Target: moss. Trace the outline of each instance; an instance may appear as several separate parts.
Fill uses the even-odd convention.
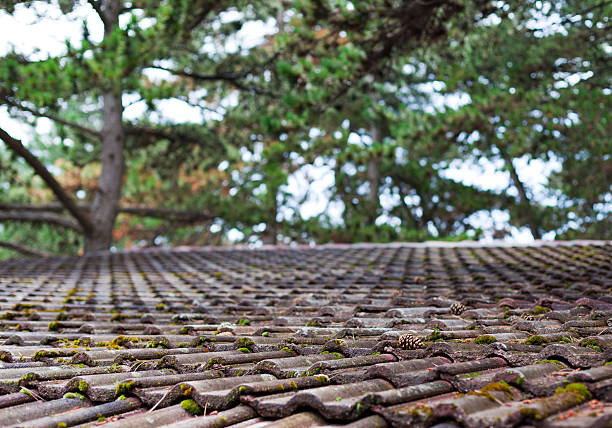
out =
[[[249,353],[251,352],[248,348],[244,347],[240,347],[242,348],[237,348],[238,351],[245,353]]]
[[[584,384],[578,383],[570,383],[564,388],[558,387],[555,392],[555,395],[560,394],[567,393],[575,395],[581,402],[591,399],[592,395],[588,388]]]
[[[433,416],[433,409],[430,407],[422,403],[417,403],[417,405],[409,409],[408,411],[412,417],[418,420],[420,419],[425,421],[429,419]]]
[[[604,366],[607,366],[612,365],[612,361],[609,361],[605,363]]]
[[[182,335],[188,335],[189,333],[189,329],[187,327],[183,327],[179,330],[179,334]]]
[[[241,337],[235,341],[235,345],[237,349],[240,348],[250,348],[254,346],[254,342],[250,339],[246,337]]]
[[[247,318],[243,318],[239,320],[237,324],[240,326],[245,326],[250,325],[250,320]]]
[[[116,388],[115,396],[118,396],[123,395],[129,392],[134,389],[135,385],[135,381],[126,381],[128,382],[123,382],[118,384]]]
[[[12,358],[10,354],[6,353],[1,353],[0,356],[0,361],[6,362],[10,362]]]
[[[122,401],[127,399],[128,398],[124,395],[120,395],[116,400],[117,401]]]
[[[536,315],[540,315],[551,311],[551,309],[549,308],[538,305],[537,304],[530,312],[531,314]]]
[[[186,396],[190,396],[192,392],[192,387],[186,384],[181,384],[180,387],[182,394]]]
[[[434,341],[441,340],[442,338],[440,333],[440,329],[436,327],[436,328],[433,329],[432,333],[428,336],[428,340],[430,341]]]
[[[34,373],[27,373],[27,374],[23,376],[20,380],[20,384],[22,382],[29,382],[37,380],[37,375]]]
[[[98,414],[97,417],[97,422],[102,422],[106,421],[106,417],[102,416],[104,415]]]
[[[63,398],[85,400],[85,396],[79,393],[74,392],[70,392],[65,394],[64,394]]]
[[[59,321],[53,321],[48,324],[48,330],[51,331],[56,331],[60,329],[61,325]]]
[[[527,418],[539,420],[543,418],[542,417],[540,413],[534,408],[530,408],[522,407],[524,408],[520,408],[520,414],[523,416]]]
[[[88,385],[86,381],[80,380],[78,383],[78,390],[81,392],[86,392],[88,388]]]
[[[51,351],[42,350],[35,352],[35,353],[32,358],[33,361],[38,361],[42,360],[46,358],[50,358],[59,357],[60,353],[57,351]]]
[[[13,312],[5,312],[4,314],[0,315],[0,319],[5,320],[12,320],[19,315]]]
[[[495,391],[503,392],[509,399],[513,399],[513,391],[511,387],[504,381],[497,382],[491,383],[480,389],[485,393],[489,393]]]
[[[57,428],[66,428],[67,426],[68,425],[64,422],[61,422],[57,424]]]
[[[569,337],[565,336],[562,337],[562,338],[558,340],[558,343],[571,343],[571,339]]]
[[[269,332],[265,331],[263,332],[262,332],[261,336],[263,337],[267,337],[269,336]]]
[[[148,348],[159,348],[166,349],[170,347],[168,341],[165,337],[161,337],[161,338],[150,340],[146,342],[145,347]]]
[[[496,342],[497,340],[494,336],[488,335],[482,335],[480,336],[479,336],[475,339],[475,343],[481,345],[487,345]]]
[[[223,364],[225,362],[220,358],[212,358],[207,362],[206,367],[206,369],[210,369],[215,365],[219,364]]]
[[[110,345],[123,346],[129,343],[136,343],[140,342],[140,338],[134,337],[128,337],[121,335],[109,342]]]
[[[541,345],[547,343],[549,343],[549,340],[541,336],[537,335],[534,335],[523,341],[524,344],[531,345]]]
[[[36,306],[32,304],[18,303],[12,307],[13,312],[14,311],[21,311],[25,309],[32,309],[36,307]]]
[[[304,372],[302,376],[305,377],[316,375],[320,373],[321,369],[321,367],[316,367],[314,368],[313,368]]]
[[[158,303],[155,307],[155,309],[159,311],[164,311],[162,310],[166,309],[166,305],[163,303]]]
[[[600,348],[598,340],[593,338],[588,338],[583,340],[580,344],[581,347],[586,347],[601,352],[601,348]]]
[[[201,336],[192,342],[192,347],[203,348],[207,348],[208,344],[208,342],[212,342],[214,341],[213,339],[209,339],[203,336]]]
[[[198,416],[203,414],[203,410],[195,401],[191,399],[186,399],[188,400],[183,400],[181,403],[181,407],[186,411],[191,414],[195,416]]]
[[[111,319],[112,322],[119,322],[124,320],[127,319],[128,316],[124,314],[116,314],[112,316]]]

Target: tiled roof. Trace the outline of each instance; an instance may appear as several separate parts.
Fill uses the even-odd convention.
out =
[[[300,427],[338,425],[363,428],[388,426],[411,427],[612,427],[612,245],[603,242],[526,246],[373,245],[309,248],[227,249],[186,249],[99,254],[94,256],[15,260],[0,263],[0,426],[64,427],[75,426],[143,427],[171,425],[189,427]]]

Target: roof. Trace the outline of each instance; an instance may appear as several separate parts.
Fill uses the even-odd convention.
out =
[[[408,244],[251,249],[182,249],[98,254],[94,256],[12,260],[0,263],[0,426],[58,427],[108,425],[114,427],[178,426],[193,427],[300,427],[338,425],[363,428],[388,426],[485,427],[612,427],[612,245],[606,241],[531,246],[413,245]]]

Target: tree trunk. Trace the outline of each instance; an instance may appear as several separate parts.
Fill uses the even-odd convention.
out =
[[[513,182],[519,194],[521,210],[522,210],[534,239],[538,240],[542,238],[542,235],[537,218],[534,212],[532,204],[528,196],[524,185],[520,179],[516,170],[513,164],[513,160],[507,154],[503,149],[498,147],[505,162]]]
[[[379,155],[375,153],[371,153],[367,162],[367,178],[369,185],[369,190],[367,198],[367,220],[368,224],[374,224],[376,219],[378,216],[378,210],[380,206],[379,191],[380,172],[379,165],[381,159]],[[371,130],[371,135],[373,143],[380,143],[382,140],[382,135],[378,126],[374,125]]]
[[[115,220],[118,212],[125,164],[124,150],[125,132],[122,121],[123,112],[121,82],[117,81],[112,87],[103,93],[103,123],[101,137],[101,160],[102,168],[92,205],[91,218],[94,228],[93,232],[85,235],[85,253],[107,250],[111,247],[113,238],[112,234]],[[110,37],[118,23],[121,4],[120,0],[106,0],[101,2],[100,16],[104,23],[104,33],[105,39]]]
[[[93,232],[85,237],[85,253],[109,249],[112,244],[112,235],[114,223],[118,212],[121,193],[123,175],[125,166],[124,151],[125,136],[122,121],[123,108],[120,94],[108,92],[103,95],[104,106],[103,111],[102,154],[102,169],[92,206],[91,217],[94,227]]]

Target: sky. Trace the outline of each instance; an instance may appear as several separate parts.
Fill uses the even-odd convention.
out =
[[[14,49],[36,59],[58,54],[64,51],[66,39],[76,44],[80,39],[83,19],[87,24],[93,41],[102,39],[103,26],[93,10],[85,1],[66,18],[57,7],[40,2],[31,8],[19,8],[13,16],[0,10],[0,27],[5,35],[10,33],[10,38],[0,39],[0,55]],[[339,219],[342,211],[342,204],[328,202],[333,182],[333,173],[330,165],[320,159],[313,165],[306,165],[289,177],[285,190],[294,196],[294,202],[306,196],[305,203],[295,209],[305,218],[327,211],[332,219]],[[510,179],[509,174],[501,170],[501,165],[484,158],[474,161],[454,162],[442,173],[447,177],[466,184],[489,190],[501,191],[509,187]],[[551,204],[556,202],[545,195],[544,186],[549,174],[560,167],[560,163],[554,159],[548,162],[523,158],[516,159],[515,166],[521,179],[532,192],[536,199]],[[508,212],[496,210],[489,213],[477,213],[469,219],[472,224],[485,230],[484,240],[491,241],[493,229],[505,228],[512,234],[505,239],[522,243],[532,241],[533,237],[526,227],[520,229],[508,226]],[[206,113],[177,99],[158,103],[158,109],[164,117],[176,122],[187,121],[196,122],[215,117],[215,113]],[[45,134],[52,126],[49,120],[41,119],[34,130],[9,117],[6,108],[0,106],[0,120],[6,130],[25,144],[32,140],[34,133]],[[274,32],[274,23],[253,22],[245,26],[237,40],[230,41],[228,47],[253,46],[263,41],[265,34]],[[454,108],[469,101],[469,96],[463,94],[448,96],[434,94],[432,108]],[[138,117],[147,109],[144,103],[127,94],[124,99],[126,120]],[[150,69],[145,72],[150,79],[170,78],[164,71]],[[382,207],[391,207],[394,202],[390,195],[382,194],[381,199]],[[229,239],[240,238],[240,231],[230,231]],[[229,13],[221,17],[226,22],[237,18]],[[224,101],[226,106],[238,102],[236,97]],[[354,134],[349,137],[358,145],[360,136]],[[378,221],[393,223],[393,219],[383,216]],[[434,82],[429,89],[434,93],[438,82]],[[554,239],[554,233],[546,235],[543,239]],[[191,96],[196,99],[199,94],[195,93]]]

